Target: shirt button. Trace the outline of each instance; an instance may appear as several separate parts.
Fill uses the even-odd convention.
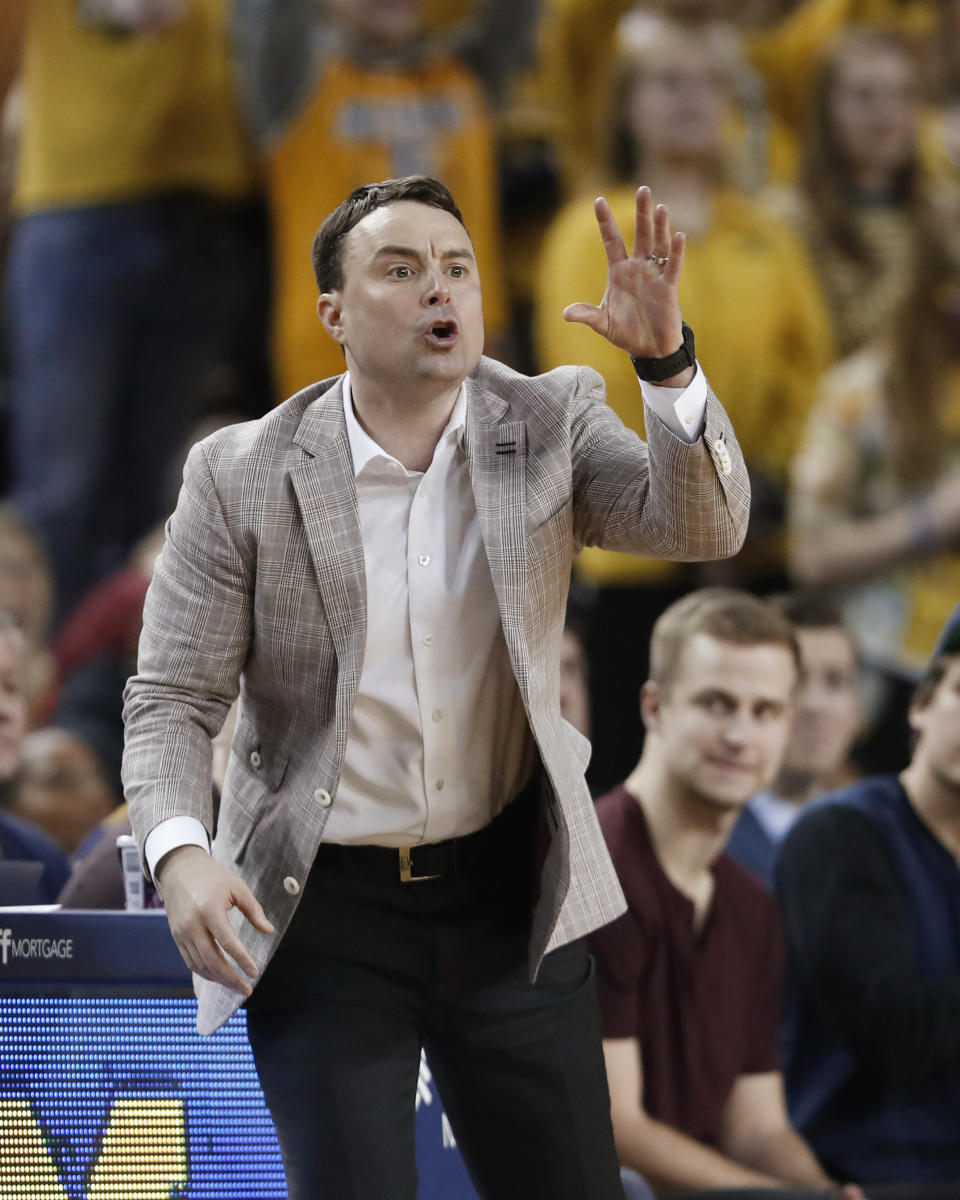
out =
[[[287,876],[283,881],[283,885],[284,889],[289,895],[294,896],[298,895],[301,889],[297,880],[293,877]]]
[[[433,636],[428,634],[424,636],[422,640],[424,645],[429,646],[433,644],[434,640]]]
[[[427,566],[431,560],[429,555],[420,555],[418,561],[420,566]]]
[[[445,781],[442,779],[436,781],[435,788],[439,791],[443,790],[444,785]]]
[[[259,751],[253,750],[249,756],[250,765],[255,769],[259,769],[262,765],[262,757]]]
[[[321,807],[328,808],[332,802],[332,798],[329,792],[323,788],[318,788],[314,793],[314,798]]]
[[[432,719],[435,723],[441,721],[443,714],[442,710],[438,709],[434,709],[432,713]]]

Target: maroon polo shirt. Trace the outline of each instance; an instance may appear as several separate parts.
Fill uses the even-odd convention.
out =
[[[643,1108],[649,1115],[708,1145],[718,1143],[723,1109],[736,1079],[743,1074],[779,1070],[778,1034],[782,963],[781,929],[774,903],[758,881],[724,853],[713,864],[715,888],[711,907],[699,931],[694,928],[694,904],[668,880],[656,855],[641,806],[620,786],[596,802],[601,826],[628,903],[628,912],[591,936],[596,961],[605,1038],[636,1037],[642,1050]]]

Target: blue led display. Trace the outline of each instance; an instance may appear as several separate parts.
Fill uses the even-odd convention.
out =
[[[41,996],[0,996],[0,1200],[285,1200],[286,1190],[279,1149],[255,1071],[242,1008],[212,1037],[201,1037],[195,1030],[196,1000],[165,996]],[[418,1092],[417,1147],[421,1200],[477,1200],[424,1063]]]
[[[188,1196],[192,1200],[270,1200],[287,1196],[279,1151],[249,1050],[242,1010],[211,1038],[200,1038],[195,1029],[196,1004],[193,1000],[172,998],[1,998],[0,1003],[0,1197],[22,1200],[149,1200]]]

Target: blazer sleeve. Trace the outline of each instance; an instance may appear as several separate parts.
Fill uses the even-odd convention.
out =
[[[750,485],[744,461],[730,419],[708,386],[704,433],[691,445],[676,437],[646,405],[647,442],[626,426],[606,403],[603,379],[589,368],[580,368],[572,419],[572,445],[575,537],[579,548],[586,545],[680,561],[702,561],[730,557],[739,551],[746,535],[750,502]]]
[[[212,792],[212,738],[218,733],[239,690],[240,675],[249,649],[254,555],[242,553],[231,536],[206,455],[204,442],[192,449],[184,471],[184,482],[145,602],[137,674],[128,681],[124,696],[125,747],[123,761],[123,782],[133,828],[143,857],[143,843],[153,827],[170,816],[189,815],[200,820],[212,838],[214,819]]]

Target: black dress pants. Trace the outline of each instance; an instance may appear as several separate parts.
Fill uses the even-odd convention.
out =
[[[377,870],[371,871],[361,850],[323,847],[290,928],[247,1005],[250,1044],[281,1147],[291,1200],[415,1200],[415,1102],[421,1047],[425,1047],[433,1076],[471,1177],[484,1200],[623,1200],[611,1125],[592,961],[578,942],[547,955],[535,984],[529,982],[527,945],[532,901],[533,837],[510,807],[495,822],[504,832],[493,839],[487,867],[406,884],[380,869],[388,853],[376,848]]]

